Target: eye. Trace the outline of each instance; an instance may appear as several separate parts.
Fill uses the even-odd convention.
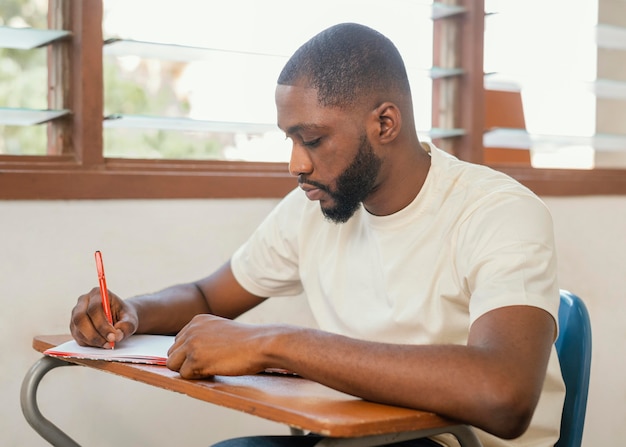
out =
[[[305,141],[303,139],[302,143],[304,146],[309,147],[314,147],[318,146],[321,140],[321,138],[316,138],[316,139]]]

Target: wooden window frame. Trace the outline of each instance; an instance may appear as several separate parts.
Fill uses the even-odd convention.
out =
[[[243,197],[266,198],[281,197],[298,185],[296,179],[289,175],[286,163],[183,160],[135,160],[119,158],[104,158],[103,153],[103,68],[102,0],[49,0],[49,28],[70,30],[72,34],[71,39],[55,43],[49,48],[49,107],[57,109],[71,109],[71,116],[49,123],[47,156],[0,156],[0,199],[74,199],[237,198]]]
[[[49,51],[49,103],[51,108],[71,109],[72,115],[48,124],[48,156],[0,156],[0,199],[26,200],[87,199],[279,198],[296,186],[296,181],[288,172],[286,163],[173,160],[134,160],[103,157],[103,119],[102,115],[103,105],[103,69],[102,0],[49,0],[49,27],[71,30],[72,38],[53,44]],[[483,64],[484,0],[459,0],[467,10],[464,14],[435,21],[434,65],[444,67],[453,64],[463,67],[465,74],[460,77],[435,80],[433,86],[433,127],[464,128],[467,132],[462,136],[435,142],[464,160],[481,163],[484,116]],[[508,165],[492,166],[512,176],[540,195],[626,194],[626,170],[595,169],[586,171],[578,170],[538,169]]]

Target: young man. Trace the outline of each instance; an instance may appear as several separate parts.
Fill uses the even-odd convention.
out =
[[[357,24],[342,24],[327,29],[302,46],[288,62],[279,77],[276,92],[278,125],[294,143],[289,168],[301,186],[286,196],[251,237],[220,270],[194,283],[174,286],[158,293],[122,300],[112,294],[114,327],[105,321],[97,288],[79,298],[71,319],[71,332],[80,344],[102,346],[135,333],[177,333],[176,341],[170,350],[167,366],[189,379],[217,375],[254,374],[269,367],[284,368],[334,388],[369,400],[432,411],[473,425],[485,446],[552,446],[557,441],[564,390],[554,346],[559,298],[551,216],[541,201],[511,178],[482,166],[464,163],[436,148],[419,142],[415,129],[410,90],[403,61],[394,45],[378,32]],[[297,295],[304,290],[320,330],[283,325],[248,325],[231,320],[269,297]],[[446,445],[454,445],[445,437],[436,439]],[[411,445],[432,445],[418,440]]]

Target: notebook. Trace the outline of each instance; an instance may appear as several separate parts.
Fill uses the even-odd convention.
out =
[[[161,365],[165,365],[167,358],[167,352],[174,342],[174,336],[156,335],[133,335],[115,344],[115,349],[106,349],[95,347],[89,347],[81,346],[74,340],[69,341],[44,351],[45,355],[54,357],[98,360]]]
[[[175,336],[155,335],[142,335],[133,335],[115,344],[115,349],[106,349],[95,347],[85,347],[80,345],[74,340],[63,343],[53,348],[47,349],[43,354],[53,357],[112,361],[117,362],[136,363],[158,365],[165,365],[167,358],[167,352],[174,342]],[[270,374],[295,375],[297,374],[281,368],[269,368],[263,371]]]

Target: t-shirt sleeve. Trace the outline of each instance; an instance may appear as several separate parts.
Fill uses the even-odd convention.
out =
[[[234,254],[231,260],[231,267],[235,277],[242,287],[255,295],[265,297],[298,295],[303,289],[299,273],[299,260],[297,231],[302,213],[301,208],[300,191],[294,190],[277,205],[250,237]]]
[[[552,218],[545,204],[533,195],[504,194],[500,199],[483,204],[477,203],[472,214],[463,224],[460,231],[458,249],[459,270],[470,295],[470,318],[472,323],[480,316],[496,308],[514,305],[528,305],[541,308],[549,312],[558,322],[559,292],[557,278],[557,269]]]

